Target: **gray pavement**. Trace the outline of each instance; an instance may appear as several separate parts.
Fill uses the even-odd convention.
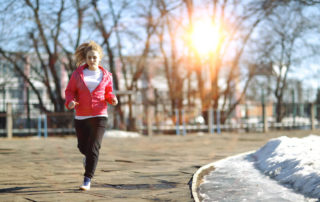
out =
[[[78,151],[76,145],[76,138],[71,136],[62,138],[50,137],[46,139],[30,138],[15,138],[8,140],[4,138],[0,139],[0,201],[130,201],[138,202],[143,201],[178,201],[185,202],[192,201],[187,183],[199,167],[217,160],[240,153],[258,149],[262,146],[271,138],[284,135],[301,137],[310,134],[320,134],[319,131],[281,131],[264,134],[260,133],[252,133],[248,134],[242,133],[224,133],[220,135],[214,135],[204,134],[200,136],[196,134],[189,134],[185,136],[168,136],[160,135],[151,137],[131,138],[104,138],[100,152],[100,158],[90,192],[79,191],[78,188],[82,181],[83,168],[82,161],[82,156]]]

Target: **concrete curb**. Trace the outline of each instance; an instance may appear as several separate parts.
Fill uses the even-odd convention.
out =
[[[208,164],[204,166],[203,166],[197,170],[197,172],[193,175],[192,186],[192,195],[195,202],[199,202],[203,200],[202,199],[199,193],[199,187],[202,182],[204,176],[215,169],[214,164],[215,162]]]
[[[208,174],[212,171],[215,170],[215,163],[219,162],[217,161],[222,161],[226,160],[230,158],[235,158],[244,155],[250,154],[256,151],[248,151],[250,152],[246,152],[242,153],[232,156],[216,161],[203,166],[199,168],[193,176],[191,190],[192,188],[192,193],[191,193],[195,202],[200,202],[204,199],[200,196],[199,189],[200,185],[203,181],[204,176]]]

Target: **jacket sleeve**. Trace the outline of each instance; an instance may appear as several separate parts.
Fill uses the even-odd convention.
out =
[[[113,93],[113,80],[112,75],[111,73],[107,73],[110,75],[108,75],[110,79],[110,82],[109,80],[108,84],[105,89],[105,98],[108,103],[111,104],[113,99],[116,96]]]
[[[76,72],[73,72],[73,73],[69,81],[65,91],[65,105],[68,110],[69,108],[68,106],[69,104],[72,100],[75,100],[77,92],[76,77]]]

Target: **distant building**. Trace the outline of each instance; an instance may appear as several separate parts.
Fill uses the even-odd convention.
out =
[[[39,102],[37,96],[31,88],[28,83],[14,67],[11,63],[7,62],[5,59],[0,57],[0,111],[5,111],[5,107],[6,103],[13,103],[13,111],[21,113],[25,112],[27,104],[32,107],[30,110],[37,109],[37,105]],[[46,92],[46,88],[36,73],[36,71],[42,73],[43,71],[40,66],[41,65],[34,62],[37,61],[32,55],[28,55],[28,58],[26,58],[27,63],[19,66],[26,76],[30,79],[32,83],[39,92],[41,96],[43,102],[48,109],[53,109],[51,102],[47,93]],[[68,77],[66,72],[63,66],[61,66],[58,72],[60,75],[61,86],[65,88]],[[32,68],[30,63],[32,60]]]

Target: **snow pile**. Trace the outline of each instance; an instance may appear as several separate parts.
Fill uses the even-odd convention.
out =
[[[135,138],[140,137],[142,136],[138,133],[134,132],[123,131],[117,130],[109,130],[105,132],[104,137],[122,138]]]
[[[282,185],[268,176],[263,174],[261,171],[256,168],[255,161],[252,156],[252,153],[246,153],[226,158],[213,163],[215,169],[205,176],[199,188],[200,201],[204,202],[221,201],[258,201],[281,202],[314,202],[318,199],[311,198],[297,193],[292,189]]]
[[[264,146],[251,155],[254,159],[256,167],[262,171],[265,174],[278,181],[283,184],[288,185],[298,192],[299,192],[310,197],[320,198],[320,136],[311,135],[304,138],[289,138],[285,136],[271,140]]]
[[[265,145],[257,151],[245,153],[223,159],[207,165],[214,166],[215,169],[208,174],[204,176],[203,180],[199,187],[199,193],[203,202],[220,201],[263,201],[292,202],[301,201],[312,202],[319,201],[320,195],[320,137],[315,135],[311,135],[303,138],[293,138],[283,137],[272,139]]]

